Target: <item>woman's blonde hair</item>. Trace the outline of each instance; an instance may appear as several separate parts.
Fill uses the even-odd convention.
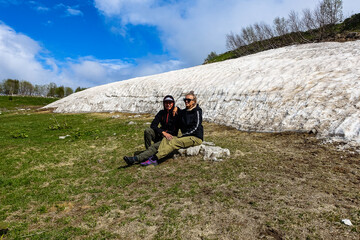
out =
[[[194,95],[194,91],[191,91],[184,96],[186,96],[190,95],[193,96],[193,99],[196,104],[197,102],[197,98],[195,94]]]

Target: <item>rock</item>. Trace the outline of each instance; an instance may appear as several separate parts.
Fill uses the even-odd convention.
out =
[[[135,122],[132,121],[128,122],[128,125],[135,125],[137,123]]]
[[[353,226],[352,222],[348,219],[343,219],[342,222],[343,223],[348,226]]]
[[[115,115],[111,116],[111,118],[115,119],[120,118],[120,115]]]
[[[59,136],[59,139],[64,139],[68,137],[70,137],[70,135],[65,135],[67,136]]]
[[[211,146],[203,144],[200,144],[202,145],[187,148],[185,149],[179,149],[178,151],[181,157],[182,156],[189,156],[202,155],[204,160],[218,161],[222,161],[225,158],[229,157],[230,153],[229,149],[225,149],[217,146]]]

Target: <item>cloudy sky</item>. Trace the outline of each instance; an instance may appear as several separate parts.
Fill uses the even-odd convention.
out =
[[[271,24],[275,17],[286,17],[291,10],[301,13],[302,9],[309,8],[313,10],[319,1],[313,0],[155,0],[0,0],[0,81],[9,78],[29,81],[34,84],[46,84],[51,82],[72,87],[90,87],[140,76],[149,75],[199,65],[212,50],[218,53],[226,52],[225,35],[230,32],[237,32],[243,27],[261,21]],[[360,11],[359,0],[343,0],[344,15],[349,16]]]

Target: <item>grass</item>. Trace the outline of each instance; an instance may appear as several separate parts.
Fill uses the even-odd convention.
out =
[[[57,98],[50,98],[38,97],[18,96],[0,96],[0,110],[8,110],[6,111],[12,110],[28,108],[31,108],[37,106],[43,106],[55,101],[59,99]]]
[[[8,230],[2,239],[257,239],[261,238],[270,239],[358,239],[360,228],[360,188],[359,182],[360,158],[358,154],[336,151],[335,145],[324,145],[311,135],[294,133],[269,134],[240,132],[234,129],[208,123],[204,124],[206,141],[213,141],[217,145],[231,149],[231,157],[222,162],[203,161],[199,156],[193,157],[170,159],[155,167],[126,166],[121,157],[143,148],[143,132],[153,117],[145,114],[138,118],[126,113],[68,114],[56,114],[32,110],[18,111],[5,111],[0,116],[0,221]],[[343,218],[350,218],[354,226],[350,227],[340,223]],[[14,137],[14,132],[24,133],[29,137]],[[135,121],[135,125],[128,125],[129,121]],[[58,138],[68,135],[64,140]],[[120,118],[111,118],[118,114]]]

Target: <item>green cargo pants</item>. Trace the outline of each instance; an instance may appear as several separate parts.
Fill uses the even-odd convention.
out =
[[[163,138],[158,149],[158,153],[156,155],[158,159],[164,158],[166,156],[175,150],[177,150],[181,148],[188,148],[188,147],[200,145],[202,143],[201,139],[194,136],[186,136],[184,137],[175,137],[174,136],[172,140],[168,140],[165,138]]]
[[[144,136],[145,148],[148,149],[152,144],[152,142],[156,143],[162,140],[162,136],[160,136],[151,128],[146,128],[144,132]]]
[[[135,157],[137,157],[140,162],[141,162],[148,159],[149,157],[154,155],[156,154],[161,142],[162,139],[163,138],[158,135],[155,132],[152,128],[146,128],[144,132],[144,138],[145,146],[146,150],[141,152],[135,153]]]

